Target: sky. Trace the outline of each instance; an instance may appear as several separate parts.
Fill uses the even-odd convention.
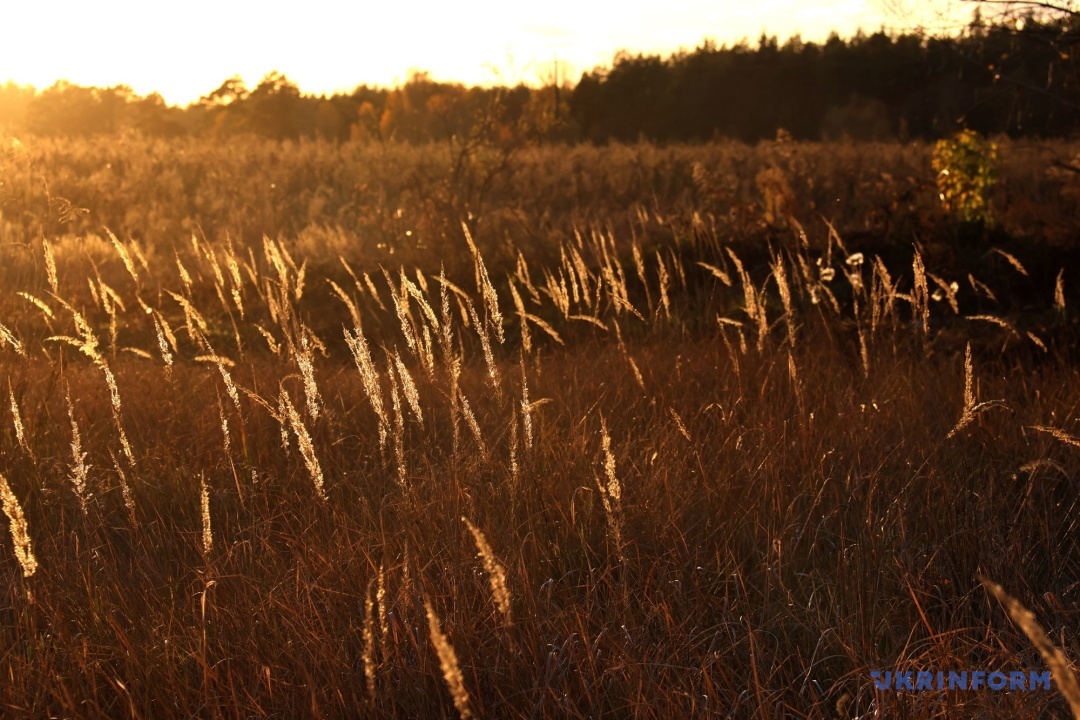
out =
[[[215,89],[227,78],[239,74],[252,88],[269,70],[281,71],[308,93],[348,92],[360,84],[387,86],[403,83],[411,70],[427,70],[435,80],[480,84],[538,82],[551,77],[557,57],[561,76],[575,82],[583,71],[609,64],[617,51],[670,53],[681,48],[692,50],[707,38],[730,45],[746,37],[753,44],[763,32],[784,39],[800,33],[804,40],[824,40],[833,29],[846,37],[860,28],[871,32],[896,22],[885,10],[886,0],[546,0],[529,4],[491,0],[413,0],[409,3],[329,0],[282,2],[278,0],[189,0],[183,3],[159,3],[142,0],[53,0],[49,3],[24,1],[0,4],[0,83],[10,80],[42,89],[61,79],[83,85],[128,85],[141,95],[158,92],[171,104],[186,104]]]

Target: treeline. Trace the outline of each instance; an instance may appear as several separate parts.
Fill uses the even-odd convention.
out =
[[[834,35],[822,44],[762,37],[756,46],[702,44],[698,49],[669,56],[618,54],[610,67],[586,72],[575,86],[481,88],[436,82],[424,73],[413,74],[403,86],[391,89],[362,86],[348,94],[309,96],[281,73],[271,73],[252,89],[236,76],[188,107],[169,107],[159,95],[139,96],[125,86],[90,88],[61,82],[39,92],[9,83],[0,87],[0,128],[46,136],[90,136],[130,129],[153,136],[254,134],[277,139],[315,137],[333,140],[428,142],[479,136],[508,140],[526,137],[570,141],[703,141],[722,137],[751,142],[775,136],[781,128],[797,139],[937,138],[963,127],[1015,136],[1069,136],[1080,123],[1076,46],[1080,31],[1075,19],[1042,20],[1029,15],[1022,24],[984,24],[977,19],[958,37],[929,39],[911,34],[861,33],[847,40]]]
[[[780,46],[775,38],[762,37],[757,46],[718,47],[707,43],[694,51],[669,57],[620,55],[612,67],[585,74],[575,88],[569,111],[582,138],[594,141],[647,139],[669,141],[695,141],[724,136],[750,142],[774,136],[781,127],[797,139],[828,139],[847,135],[859,139],[910,138],[935,139],[964,127],[987,133],[1064,137],[1075,132],[1080,123],[1077,56],[1080,25],[1074,18],[1040,22],[1030,14],[1021,23],[986,25],[976,19],[962,35],[946,39],[877,33],[844,40],[834,35],[823,44],[803,43],[797,37]]]
[[[0,87],[0,127],[13,131],[27,131],[40,136],[90,136],[132,129],[156,137],[250,134],[277,139],[319,137],[331,140],[395,140],[416,143],[470,135],[482,124],[522,131],[525,127],[551,133],[556,115],[553,101],[558,92],[525,88],[467,88],[459,84],[433,82],[426,73],[414,73],[401,88],[389,89],[361,86],[351,93],[328,96],[307,95],[283,74],[273,71],[250,90],[239,76],[228,79],[213,91],[184,108],[168,106],[159,94],[141,97],[125,86],[94,88],[59,82],[41,92],[11,83]]]

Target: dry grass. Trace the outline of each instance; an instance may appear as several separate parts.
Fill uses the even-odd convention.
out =
[[[9,388],[0,439],[0,491],[14,544],[0,556],[2,713],[15,717],[813,717],[1037,717],[1065,713],[1059,693],[898,693],[875,691],[869,672],[881,669],[1041,669],[1047,645],[1069,662],[1080,594],[1076,480],[1079,396],[1073,287],[1057,256],[1037,251],[858,245],[825,223],[772,229],[771,245],[731,240],[703,204],[647,210],[537,242],[527,226],[458,226],[418,264],[324,252],[297,237],[215,240],[50,239],[0,247],[0,382]],[[985,574],[1026,599],[1046,630],[1038,651],[986,598],[978,579]]]

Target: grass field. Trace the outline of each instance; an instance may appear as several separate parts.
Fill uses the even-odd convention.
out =
[[[0,164],[0,493],[11,534],[0,546],[0,704],[10,717],[347,717],[1060,717],[1068,712],[1061,661],[1050,692],[902,692],[875,690],[871,670],[1039,670],[1048,666],[1038,647],[980,580],[995,581],[1031,611],[1051,643],[1074,658],[1080,582],[1077,481],[1080,455],[1075,198],[1069,178],[1038,170],[1051,145],[1006,147],[993,230],[961,228],[939,207],[927,147],[891,145],[538,148],[505,157],[469,157],[459,173],[439,148],[149,142],[134,138],[107,145],[26,142]]]

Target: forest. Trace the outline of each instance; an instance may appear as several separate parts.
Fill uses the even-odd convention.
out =
[[[695,49],[666,56],[619,53],[608,66],[586,72],[573,84],[555,75],[545,86],[473,87],[434,81],[428,73],[415,70],[400,88],[357,87],[352,93],[317,96],[305,94],[281,72],[272,72],[250,89],[239,76],[230,78],[186,108],[168,106],[159,95],[139,96],[125,86],[93,88],[61,82],[39,91],[10,83],[0,88],[0,128],[39,135],[92,136],[130,130],[157,137],[252,134],[270,138],[426,142],[468,135],[478,112],[487,112],[503,133],[553,141],[698,142],[724,138],[750,142],[773,138],[781,128],[799,140],[852,138],[857,140],[936,139],[962,128],[1008,136],[1066,137],[1080,124],[1076,20],[1068,15],[1042,16],[1029,13],[1006,23],[975,20],[959,35],[945,37],[877,32],[844,39],[834,34],[822,43],[762,36],[756,44],[719,45],[705,40]]]

